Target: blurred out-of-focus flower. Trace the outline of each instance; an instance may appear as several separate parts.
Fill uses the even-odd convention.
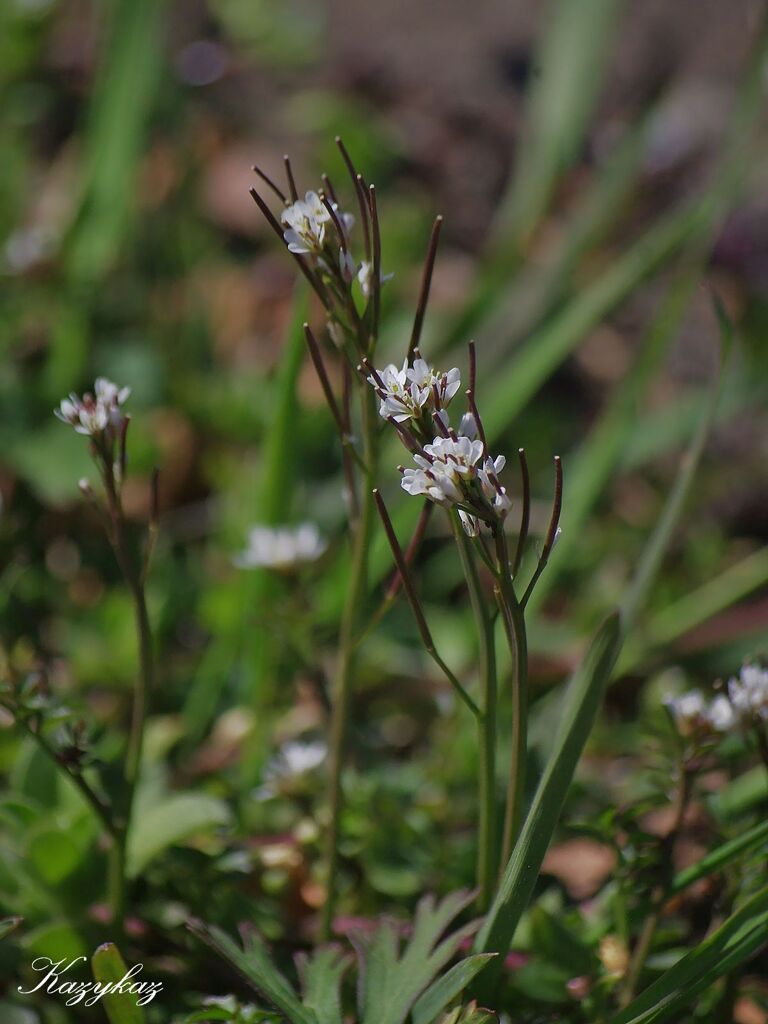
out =
[[[677,697],[672,697],[665,700],[665,704],[671,715],[679,733],[684,736],[688,736],[700,730],[707,723],[707,705],[702,692],[696,689]]]
[[[740,719],[746,724],[756,721],[768,722],[768,670],[756,664],[744,664],[741,669],[738,678],[731,678],[728,683],[728,695],[735,714]]]
[[[86,392],[81,398],[73,393],[67,398],[62,400],[59,406],[54,412],[61,421],[73,426],[76,432],[88,436],[94,437],[101,434],[110,426],[116,430],[121,426],[123,418],[122,406],[130,395],[130,388],[118,386],[104,377],[98,377],[95,382],[94,393]]]
[[[296,527],[273,527],[257,525],[250,529],[246,549],[234,558],[235,566],[243,569],[270,568],[281,570],[289,569],[299,564],[317,560],[326,551],[327,543],[321,537],[317,527],[311,523],[304,523]]]

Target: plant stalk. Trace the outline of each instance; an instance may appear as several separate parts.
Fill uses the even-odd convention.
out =
[[[470,542],[455,513],[451,520],[468,588],[479,640],[479,670],[481,685],[481,714],[477,717],[479,765],[478,780],[479,814],[479,832],[477,870],[478,903],[480,911],[486,911],[490,905],[498,868],[498,834],[496,804],[497,683],[495,643],[493,624],[483,593]]]
[[[509,768],[502,845],[502,867],[506,865],[512,853],[522,822],[522,810],[524,797],[527,753],[528,672],[527,636],[523,610],[515,594],[510,574],[509,562],[503,530],[499,528],[494,532],[497,560],[497,571],[495,593],[512,659],[511,693],[512,701],[512,725]]]
[[[377,449],[377,416],[373,389],[366,387],[361,391],[363,455],[365,467],[360,499],[360,513],[354,529],[350,583],[342,615],[339,639],[339,658],[331,716],[331,726],[328,795],[329,818],[325,842],[324,884],[325,898],[321,918],[321,941],[328,941],[331,936],[336,903],[339,853],[340,821],[343,808],[342,777],[345,756],[349,714],[357,645],[356,640],[361,609],[367,588],[368,559],[375,514],[373,490],[375,485]]]
[[[130,551],[120,493],[115,481],[113,463],[105,457],[103,475],[111,521],[110,537],[119,566],[132,596],[138,646],[139,670],[134,692],[131,722],[124,772],[125,786],[119,806],[119,815],[115,822],[116,830],[110,855],[109,887],[115,925],[122,928],[126,899],[126,848],[135,806],[135,800],[140,774],[146,721],[151,693],[154,687],[154,661],[152,647],[152,636],[147,607],[144,580],[147,564],[138,567]]]
[[[675,797],[673,826],[664,840],[662,854],[663,878],[655,888],[652,897],[652,910],[645,920],[638,940],[632,954],[622,987],[619,1004],[622,1009],[631,1002],[635,995],[644,965],[650,952],[657,929],[662,918],[665,904],[669,896],[674,875],[673,854],[678,835],[681,829],[691,793],[693,776],[691,771],[682,764],[680,781]]]

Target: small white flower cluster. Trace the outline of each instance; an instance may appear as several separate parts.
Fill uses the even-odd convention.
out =
[[[284,227],[283,236],[289,251],[297,255],[313,257],[320,269],[333,274],[335,267],[335,243],[339,243],[338,256],[338,270],[347,284],[357,278],[363,296],[368,299],[372,292],[373,268],[369,261],[363,260],[358,264],[349,250],[349,234],[355,222],[354,216],[341,210],[337,203],[330,203],[330,209],[316,191],[307,191],[303,200],[299,199],[286,207],[281,214],[281,222]],[[393,274],[380,276],[381,283],[389,281]],[[337,238],[339,229],[344,239]]]
[[[737,717],[745,722],[768,722],[768,669],[755,664],[744,664],[741,669],[738,678],[731,678],[728,683],[728,693],[731,705]]]
[[[417,419],[447,406],[459,390],[461,384],[460,371],[455,367],[447,372],[438,372],[423,359],[418,356],[410,367],[407,358],[399,370],[394,364],[390,364],[381,371],[370,375],[368,379],[380,398],[379,414],[385,419],[393,419],[399,423]],[[429,429],[430,437],[432,433],[431,423]]]
[[[54,412],[61,421],[73,426],[76,432],[87,436],[96,437],[102,434],[110,427],[116,432],[120,427],[124,418],[122,407],[130,395],[130,387],[121,388],[104,377],[100,377],[95,380],[94,393],[86,392],[81,398],[73,393],[67,398],[61,401],[60,406]]]
[[[300,564],[315,561],[324,553],[328,544],[322,539],[316,526],[311,523],[303,523],[296,527],[272,527],[260,525],[255,526],[249,531],[247,548],[234,559],[235,566],[242,569],[269,568],[280,570],[287,570]]]
[[[332,214],[315,191],[307,191],[303,200],[298,200],[287,207],[281,214],[281,222],[286,228],[283,235],[290,252],[302,255],[308,254],[317,255],[323,251],[326,240],[326,227],[332,220]],[[354,223],[354,216],[341,211],[335,203],[331,205],[346,236]]]
[[[734,717],[730,703],[725,695],[719,695],[709,702],[699,689],[695,689],[679,697],[668,698],[665,702],[679,733],[686,737],[713,732],[725,732],[732,726]]]
[[[446,408],[462,386],[460,371],[455,367],[446,372],[437,371],[418,355],[409,367],[407,359],[399,370],[393,363],[367,377],[380,399],[380,416],[399,424],[413,442],[411,446],[415,467],[402,469],[401,487],[410,495],[422,495],[445,507],[457,507],[464,530],[469,536],[478,536],[481,521],[503,520],[512,504],[498,477],[506,463],[504,456],[489,457],[482,440],[478,439],[478,426],[472,413],[464,413],[457,432],[451,427]]]
[[[677,698],[670,698],[665,702],[681,735],[688,736],[710,732],[723,733],[739,727],[748,727],[768,722],[768,670],[754,664],[746,664],[741,668],[739,676],[728,680],[727,694],[718,694],[709,702],[697,688]]]

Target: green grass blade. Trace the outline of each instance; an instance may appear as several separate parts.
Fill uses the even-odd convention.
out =
[[[549,10],[544,22],[547,28],[534,61],[537,73],[529,94],[528,111],[514,179],[508,200],[502,205],[496,229],[502,236],[524,241],[542,218],[557,180],[577,154],[584,138],[602,80],[611,37],[621,6],[620,0],[555,0],[548,5]]]
[[[240,656],[241,686],[248,701],[262,704],[270,699],[264,683],[271,677],[270,669],[274,662],[275,638],[269,627],[258,622],[258,609],[265,607],[279,591],[280,583],[268,570],[255,569],[241,572],[235,586],[238,590],[237,606],[243,610],[243,620],[238,635],[221,635],[210,647],[185,703],[184,716],[189,739],[202,735],[215,711],[225,681],[232,671],[232,663]],[[292,427],[299,413],[297,386],[305,351],[303,324],[307,316],[308,303],[306,290],[299,284],[280,364],[276,374],[270,430],[264,442],[262,472],[253,498],[253,521],[275,526],[290,519],[285,490],[285,465],[290,456],[293,439]]]
[[[158,95],[157,85],[162,65],[162,21],[165,4],[159,0],[116,0],[112,5],[112,23],[109,29],[109,43],[94,91],[86,130],[85,181],[80,208],[66,243],[65,259],[68,276],[76,281],[90,281],[108,268],[117,255],[130,217],[134,212],[135,176],[144,145],[150,116]]]
[[[668,1019],[679,1019],[679,1011],[692,1009],[691,1001],[693,997],[743,962],[768,942],[768,887],[757,893],[719,928],[650,986],[627,1007],[611,1019],[609,1024],[657,1024]]]
[[[294,427],[299,411],[297,390],[298,380],[306,349],[303,325],[307,317],[308,303],[306,290],[302,286],[297,297],[275,385],[275,403],[270,429],[264,442],[263,466],[254,520],[274,527],[289,520],[290,510],[286,507],[285,468],[290,461],[294,438]],[[256,569],[243,574],[243,606],[247,622],[244,626],[245,644],[245,674],[243,682],[247,696],[262,705],[271,698],[265,691],[266,680],[273,674],[275,645],[272,630],[252,620],[257,609],[266,607],[279,591],[281,583],[267,570]]]
[[[144,1024],[145,1018],[142,1008],[137,1005],[137,999],[142,997],[126,992],[115,991],[105,995],[101,1001],[110,1024]],[[125,978],[128,970],[117,947],[111,943],[106,943],[98,948],[92,957],[91,963],[94,979],[101,984],[109,983],[115,985]],[[142,980],[139,976],[135,978],[136,983]]]
[[[720,393],[723,375],[721,370],[715,379],[691,443],[657,525],[641,556],[636,573],[622,604],[622,616],[626,630],[631,627],[657,573],[686,501],[710,431]],[[724,347],[729,339],[724,337]]]
[[[683,245],[699,227],[707,212],[706,205],[700,200],[673,212],[653,227],[594,282],[582,291],[556,316],[532,335],[515,359],[497,372],[492,390],[483,404],[482,412],[486,430],[491,437],[497,436],[509,426],[545,381],[588,333],[643,280],[661,265]]]
[[[756,849],[764,844],[768,845],[768,821],[763,821],[741,835],[723,844],[709,853],[696,863],[678,873],[673,881],[671,889],[672,894],[680,892],[700,879],[721,870],[730,863],[745,853]]]
[[[465,345],[468,337],[476,337],[481,369],[486,356],[517,341],[532,330],[542,318],[565,294],[574,270],[582,256],[606,236],[638,181],[651,118],[650,114],[630,128],[600,169],[573,213],[566,218],[563,247],[549,267],[524,263],[517,265],[515,255],[500,246],[484,259],[469,299],[447,329],[437,334],[429,348],[431,355]]]
[[[563,807],[574,773],[602,701],[603,694],[620,649],[622,638],[619,614],[612,614],[599,629],[567,689],[561,725],[554,743],[552,753],[538,787],[515,848],[503,876],[498,892],[475,943],[475,951],[506,953],[535,886],[542,862]],[[499,963],[490,965],[481,981],[481,992],[499,977]]]
[[[569,459],[569,478],[568,499],[561,518],[563,534],[548,563],[546,572],[542,577],[528,604],[528,615],[532,617],[541,606],[580,542],[581,531],[596,503],[617,468],[627,440],[636,428],[638,407],[675,336],[699,277],[702,262],[697,260],[692,268],[686,268],[670,289],[645,338],[641,351],[594,428],[574,458]]]
[[[45,375],[46,392],[53,401],[78,385],[87,363],[90,345],[90,312],[93,303],[94,285],[116,261],[135,211],[136,178],[153,109],[156,105],[163,58],[162,38],[165,3],[161,0],[116,0],[107,6],[110,10],[109,39],[88,110],[80,199],[77,212],[65,238],[62,252],[64,287],[56,317]]]
[[[633,664],[642,659],[649,651],[667,646],[687,633],[752,593],[768,581],[768,547],[759,549],[667,607],[650,617],[640,640],[641,645],[633,653]]]
[[[469,984],[496,954],[477,954],[463,960],[449,970],[437,980],[422,994],[413,1007],[411,1019],[412,1024],[432,1024],[437,1020],[438,1016]]]

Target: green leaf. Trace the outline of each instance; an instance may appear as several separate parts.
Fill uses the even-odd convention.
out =
[[[691,1011],[693,997],[717,980],[732,971],[768,942],[768,887],[757,893],[719,928],[679,961],[615,1017],[611,1018],[609,1024],[658,1024],[671,1018],[679,1020],[680,1011]]]
[[[74,871],[81,861],[83,850],[63,828],[47,825],[34,831],[27,844],[27,857],[43,881],[50,885],[55,886]]]
[[[129,878],[136,878],[151,860],[170,846],[182,842],[197,833],[228,825],[231,819],[231,814],[226,804],[218,798],[202,793],[182,793],[165,797],[134,816],[127,844],[127,873]]]
[[[415,1003],[412,1014],[412,1024],[433,1024],[439,1014],[453,999],[457,997],[496,954],[477,954],[469,957],[454,966],[432,984]]]
[[[319,1024],[313,1011],[302,1006],[292,986],[274,965],[264,943],[255,932],[250,932],[242,949],[220,929],[193,919],[188,922],[189,930],[213,949],[265,998],[294,1024]]]
[[[392,922],[384,922],[372,938],[358,936],[355,942],[358,955],[360,976],[359,1011],[363,1024],[403,1024],[414,1003],[457,951],[463,938],[474,929],[474,924],[461,928],[440,942],[440,937],[451,922],[472,900],[472,894],[457,891],[436,904],[433,897],[425,896],[419,901],[410,938],[400,954],[398,934]]]
[[[141,996],[127,992],[113,991],[104,995],[101,1001],[110,1024],[144,1024],[145,1018],[142,1008],[136,1004]],[[96,950],[91,961],[93,975],[96,982],[117,984],[125,978],[128,970],[117,947],[111,943],[105,943]]]
[[[297,965],[302,984],[304,1005],[315,1013],[319,1024],[342,1024],[341,985],[343,977],[351,963],[351,958],[343,954],[333,946],[319,949],[310,957],[304,954],[297,956]]]
[[[718,820],[730,820],[740,817],[744,812],[761,804],[768,798],[768,778],[763,765],[757,765],[731,781],[719,791],[713,794],[708,802],[711,811]]]
[[[68,961],[80,956],[85,957],[87,953],[87,948],[80,933],[69,924],[64,921],[53,920],[46,923],[22,935],[19,941],[21,946],[25,949],[29,957],[46,956],[55,961],[66,957]]]
[[[537,954],[550,962],[568,971],[570,977],[591,973],[597,967],[595,957],[590,947],[582,941],[557,918],[539,905],[532,909],[530,917],[531,943]]]
[[[535,795],[514,850],[505,870],[497,895],[475,942],[475,951],[506,953],[535,886],[544,856],[557,823],[578,762],[601,704],[603,693],[621,647],[622,635],[619,616],[614,612],[599,629],[567,689],[563,714],[550,758]],[[499,960],[481,978],[481,990],[488,989],[500,972]]]

